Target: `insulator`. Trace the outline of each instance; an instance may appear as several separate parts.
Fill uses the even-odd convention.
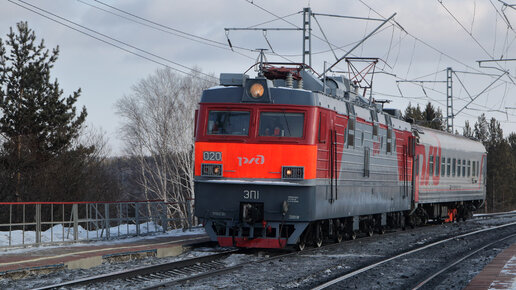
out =
[[[298,87],[299,89],[303,89],[303,80],[301,77],[298,81]]]
[[[292,88],[293,88],[293,78],[292,73],[289,72],[287,75],[286,80],[286,86]]]

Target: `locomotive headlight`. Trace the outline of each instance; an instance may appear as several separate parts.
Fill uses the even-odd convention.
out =
[[[304,167],[294,166],[282,166],[282,178],[285,179],[293,180],[300,179],[304,179]]]
[[[250,96],[256,99],[262,97],[264,93],[264,89],[263,85],[259,83],[255,83],[250,87],[249,92]]]
[[[202,164],[201,165],[201,176],[212,177],[222,177],[222,164],[208,164],[204,163]]]

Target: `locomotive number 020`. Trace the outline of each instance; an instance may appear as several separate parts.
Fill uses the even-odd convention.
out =
[[[259,191],[257,190],[244,190],[244,194],[243,198],[246,199],[259,199]]]
[[[208,161],[221,161],[222,159],[222,154],[221,152],[217,152],[205,151],[203,153],[203,160]]]

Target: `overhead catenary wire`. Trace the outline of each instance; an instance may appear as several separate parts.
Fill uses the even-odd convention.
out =
[[[333,48],[325,34],[318,20],[315,15],[312,15],[312,16],[316,22],[317,26],[318,24],[319,29],[321,32],[325,40],[333,54],[336,60],[338,60],[338,58]]]
[[[411,100],[420,105],[426,105],[426,102],[419,102],[424,100],[428,101],[429,99],[427,96],[419,97],[413,97],[401,95],[397,95],[379,92],[377,91],[373,91],[373,94],[380,96],[410,100]],[[492,112],[507,113],[504,111],[502,111],[494,109],[489,108],[487,109],[481,109],[467,108],[467,110],[478,111],[488,112]],[[473,115],[466,112],[462,112],[462,114],[469,117],[474,118],[478,117],[478,115]],[[430,98],[431,99],[429,100],[434,102],[443,106],[447,106],[445,104],[437,100]],[[516,115],[512,114],[508,115],[516,117]],[[457,126],[460,127],[462,126]]]
[[[82,0],[76,0],[83,4],[104,12],[127,20],[152,29],[172,35],[174,35],[188,40],[207,45],[221,49],[230,50],[242,56],[250,59],[254,59],[254,58],[241,52],[233,50],[234,48],[250,52],[253,50],[244,47],[228,45],[228,44],[192,34],[148,19],[126,11],[100,1],[94,0],[96,2],[109,8],[124,14],[131,16],[130,17],[119,14],[86,2]]]
[[[130,16],[152,24],[172,31],[189,36],[190,37],[209,42],[219,45],[227,47],[225,43],[196,35],[178,29],[159,23],[129,12],[108,4],[99,0],[92,0],[100,4],[110,8],[114,10]],[[236,48],[249,51],[252,51],[252,49],[241,47],[234,47]],[[102,9],[93,5],[87,4],[95,8]],[[111,12],[104,10],[109,13]],[[118,16],[118,14],[113,14]]]
[[[155,62],[161,64],[159,65],[164,65],[163,63],[154,61]],[[441,58],[443,54],[441,53],[439,54],[440,58]],[[100,40],[102,41],[106,43],[108,43],[104,40]],[[115,45],[115,47],[119,48],[120,47]],[[228,46],[229,45],[225,45],[226,49]],[[393,32],[394,30],[394,24],[393,26]],[[401,38],[401,32],[400,34],[400,40]],[[114,44],[110,43],[108,44],[112,45]],[[128,51],[126,48],[124,51]],[[99,39],[95,37],[93,37],[96,39]],[[180,71],[183,73],[186,73],[182,71]],[[56,21],[54,20],[50,19],[53,21]],[[391,36],[391,40],[392,42],[392,38]],[[135,54],[133,53],[135,52],[131,52],[131,53]],[[134,55],[136,55],[141,56],[137,54]],[[294,13],[295,14],[290,14],[292,15],[296,14]],[[84,32],[80,32],[83,33],[84,35]],[[298,13],[300,12],[295,12]],[[408,35],[410,34],[405,34]],[[167,66],[166,64],[165,66]],[[186,66],[185,68],[187,68]],[[175,69],[174,67],[173,69]],[[401,48],[401,45],[400,46]],[[390,51],[390,48],[389,49]]]
[[[385,65],[386,66],[390,56],[390,54],[392,47],[394,36],[395,29],[393,25],[392,27],[392,31],[390,41],[389,43],[389,47],[385,58],[385,62],[383,68],[381,69],[385,69]]]
[[[472,67],[464,63],[459,61],[447,54],[443,52],[423,41],[417,37],[409,33],[400,25],[396,22],[396,23],[400,28],[401,29],[409,35],[414,38],[414,41],[420,42],[424,44],[428,47],[439,53],[439,59],[440,61],[443,55],[444,55],[453,60],[461,64],[474,70],[478,71],[478,69]],[[373,9],[364,3],[367,7],[369,7],[373,12]],[[480,74],[484,74],[486,73],[480,72],[478,73]],[[380,14],[375,11],[375,13],[376,13],[382,17]],[[398,90],[402,91],[400,89],[398,86]],[[363,1],[359,1],[362,2],[363,4]],[[486,74],[489,75],[491,74]]]
[[[502,8],[500,13],[497,8],[492,1],[493,0],[489,0],[489,1],[494,9],[495,9],[496,13],[506,22],[507,26],[511,28],[512,31],[516,33],[516,32],[513,28],[510,22],[507,18],[504,12],[505,9]],[[505,6],[503,7],[507,7],[505,2],[498,0],[500,2]]]
[[[245,0],[246,2],[271,15],[294,27],[298,29],[302,29],[302,28],[292,22],[282,18],[269,10],[264,8],[257,4],[253,1],[249,0]],[[316,34],[312,33],[311,35],[316,38],[324,42],[325,42],[324,38],[319,36]],[[343,49],[334,44],[330,42],[329,44],[333,46],[334,46],[335,49],[341,50]],[[275,54],[285,59],[286,55]]]
[[[404,28],[400,26],[396,26],[403,31],[408,35],[413,38],[420,43],[432,50],[445,56],[449,59],[465,67],[477,72],[482,73],[482,71],[477,68],[470,65],[454,57],[449,54],[442,51],[427,42],[416,36]],[[361,3],[368,8],[369,8],[379,16],[385,19],[385,17],[380,13],[374,9],[369,5],[362,0],[357,0]],[[393,21],[394,23],[399,24],[397,22]]]
[[[472,32],[467,30],[467,29],[457,18],[446,6],[443,2],[442,0],[437,0],[448,13],[455,21],[474,41],[491,59],[494,59],[494,56],[490,53],[487,50],[477,39],[473,34]],[[503,68],[497,63],[497,64],[503,71]]]
[[[398,24],[398,28],[403,31],[408,35],[432,50],[438,53],[440,53],[440,56],[444,56],[459,64],[463,66],[479,73],[484,74],[484,72],[480,71],[477,67],[473,67],[454,57],[442,51],[418,37],[414,35],[408,31],[400,25],[397,22],[393,21],[394,23]],[[374,12],[379,16],[385,19],[385,17],[362,0],[357,0],[365,6],[370,9]],[[508,83],[508,81],[502,80],[499,82]],[[511,77],[509,75],[509,79],[511,82],[513,81]]]
[[[284,16],[279,17],[275,17],[274,19],[267,21],[252,25],[253,26],[249,26],[246,28],[252,28],[265,25],[282,19],[286,18],[302,13],[302,11],[298,11]]]
[[[402,80],[396,82],[399,93],[400,91],[400,96],[391,95],[394,97],[409,99],[411,99],[414,97],[409,97],[404,95],[399,84],[402,83],[412,83],[416,85],[421,86],[423,90],[430,90],[441,95],[446,96],[446,93],[442,92],[426,86],[422,85],[420,81],[416,80]],[[472,105],[482,108],[483,111],[497,111],[497,109],[479,104],[470,103],[464,106],[463,110],[470,110]],[[503,83],[499,83],[494,86],[489,86],[482,92],[477,95],[478,96],[483,93],[488,93],[505,84]],[[430,97],[427,95],[429,100],[433,101],[443,106],[447,106],[445,104],[438,100]],[[459,98],[455,98],[456,101],[463,101],[466,103],[471,100],[466,100]],[[471,116],[471,115],[464,112],[461,113],[463,114]],[[386,95],[382,93],[374,92],[376,93]],[[441,80],[436,82],[442,82]],[[510,115],[515,117],[516,115]]]
[[[246,0],[247,2],[252,4],[257,7],[266,12],[277,17],[278,16],[268,10],[261,7],[253,2]],[[416,41],[422,42],[421,40],[416,37],[412,35],[411,35],[414,39],[414,48],[415,46]],[[439,52],[441,57],[441,55],[445,55],[444,53],[438,50],[433,47],[430,47],[433,49]],[[439,103],[444,106],[444,105],[442,102],[429,98],[435,102]],[[288,21],[285,21],[295,27],[299,27],[298,26]],[[327,41],[328,40],[323,40],[329,43],[330,47],[331,47],[332,44]],[[406,32],[397,22],[395,23],[400,27]],[[372,8],[369,9],[373,10]],[[465,66],[467,66],[466,64]],[[399,87],[398,88],[399,90]],[[401,93],[401,90],[400,91]]]
[[[357,40],[350,43],[339,46],[335,45],[336,44],[329,43],[333,46],[334,50],[344,50],[344,48],[354,45],[360,41],[361,40]],[[394,25],[390,25],[382,28],[373,34],[373,36],[377,35],[393,26]],[[324,50],[313,52],[312,51],[312,55],[324,54],[325,53],[331,52],[331,49],[326,49],[328,50]],[[283,54],[284,56],[293,57],[298,57],[303,55],[301,54]],[[353,56],[357,56],[358,55],[352,54]]]
[[[147,51],[141,49],[98,32],[83,26],[52,13],[22,0],[7,0],[11,3],[34,13],[82,34],[117,48],[126,52],[147,60],[166,67],[181,73],[195,77],[199,77],[191,72],[194,72],[203,75],[211,79],[212,80],[205,79],[205,80],[215,84],[217,84],[216,78],[213,76],[162,57]],[[161,60],[171,63],[184,69],[188,69],[190,72],[171,66],[159,61],[116,44],[100,37],[93,35],[96,34],[113,41],[128,47]],[[64,21],[91,32],[89,33],[65,23],[61,22]],[[30,6],[32,9],[21,4],[20,3]],[[47,15],[55,17],[53,18]]]
[[[277,18],[270,21],[267,22],[270,22],[280,20],[280,18],[284,18],[279,16],[278,16],[265,9],[263,9],[255,4],[249,1],[246,1],[271,14],[273,15]],[[265,37],[265,38],[268,44],[272,51],[272,47],[266,36]],[[298,12],[290,14],[287,16],[291,16],[299,13],[301,12]],[[330,43],[330,51],[333,51],[333,47]],[[439,55],[441,60],[441,58],[443,54],[441,52]],[[403,28],[398,24],[401,30],[402,28],[404,32],[404,28]],[[291,23],[293,26],[293,23],[287,21],[287,23]],[[325,42],[330,42],[328,41],[327,41],[327,37]],[[419,39],[415,39],[416,42]],[[473,23],[472,21],[472,25],[473,27]],[[316,22],[318,22],[317,19]],[[316,19],[315,16],[314,18]],[[323,34],[324,36],[324,31]],[[392,37],[391,40],[392,42]],[[97,2],[99,2],[98,0]],[[274,51],[273,52],[274,54]]]
[[[443,55],[473,70],[478,71],[479,74],[482,74],[490,76],[496,76],[494,75],[486,74],[482,72],[481,72],[477,69],[470,66],[443,52],[420,39],[420,38],[416,37],[405,30],[399,23],[395,22],[401,30],[405,32],[409,35],[414,38],[414,40],[422,43],[426,46],[439,53],[439,61],[440,61]],[[380,16],[384,17],[378,13],[373,9],[362,1],[360,0],[360,2],[361,2],[369,8]],[[485,109],[493,111],[490,107]],[[466,107],[462,109],[469,109],[466,105]],[[474,20],[472,23],[472,28],[474,24]],[[401,91],[398,85],[398,89],[401,93]],[[503,83],[507,84],[507,81]],[[421,88],[424,90],[424,87]],[[468,105],[472,105],[473,104],[468,104]]]

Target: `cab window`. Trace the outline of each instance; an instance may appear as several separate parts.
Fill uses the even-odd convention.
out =
[[[246,136],[249,134],[250,112],[242,111],[210,111],[208,120],[207,133],[209,135],[241,135]]]
[[[259,136],[284,137],[296,137],[298,138],[303,137],[304,113],[297,113],[275,112],[260,112],[259,131]]]

